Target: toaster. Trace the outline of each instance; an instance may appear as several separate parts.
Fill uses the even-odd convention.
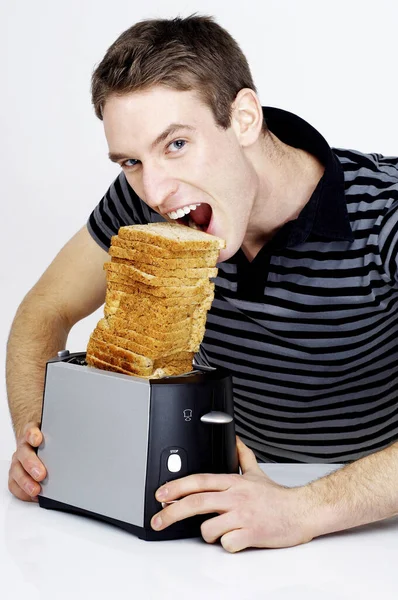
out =
[[[151,518],[164,506],[155,499],[155,492],[163,484],[171,480],[199,473],[239,473],[233,407],[232,376],[227,370],[196,365],[192,371],[184,375],[154,379],[146,379],[98,369],[86,364],[85,353],[74,353],[64,350],[46,363],[46,370],[41,425],[44,440],[36,452],[48,471],[38,498],[40,507],[69,512],[99,519],[120,527],[145,540],[166,540],[200,536],[200,524],[212,515],[198,515],[173,524],[161,532],[153,530],[150,525]]]

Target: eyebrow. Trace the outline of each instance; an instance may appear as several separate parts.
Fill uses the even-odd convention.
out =
[[[152,142],[151,146],[151,150],[155,149],[157,146],[163,142],[169,137],[178,131],[183,129],[192,131],[196,131],[195,128],[189,125],[177,123],[172,123]],[[108,155],[110,160],[113,162],[117,162],[122,159],[127,157],[127,153],[118,153],[110,152]]]

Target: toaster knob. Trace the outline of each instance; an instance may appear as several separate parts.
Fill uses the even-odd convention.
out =
[[[181,457],[177,454],[171,454],[168,458],[167,463],[167,467],[170,472],[175,473],[180,471],[181,469],[182,464]]]

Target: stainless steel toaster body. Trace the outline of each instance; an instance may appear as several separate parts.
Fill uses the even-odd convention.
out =
[[[239,472],[235,440],[231,376],[216,369],[210,372],[199,371],[180,377],[151,380],[105,371],[86,366],[84,352],[51,360],[47,363],[41,427],[44,440],[37,453],[46,467],[48,475],[44,481],[39,499],[40,506],[95,517],[117,525],[147,540],[170,539],[200,535],[200,525],[209,515],[187,519],[168,528],[162,532],[155,532],[150,526],[151,517],[162,507],[155,499],[156,489],[166,481],[199,472]]]

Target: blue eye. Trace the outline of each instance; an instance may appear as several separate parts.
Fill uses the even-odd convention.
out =
[[[172,142],[171,142],[168,147],[171,151],[171,152],[175,152],[182,149],[185,146],[186,142],[185,140],[176,140]],[[170,149],[174,146],[174,150]]]
[[[138,162],[137,160],[133,159],[128,159],[122,163],[122,166],[125,167],[131,167],[135,166]],[[128,163],[132,163],[133,164],[128,164]]]

